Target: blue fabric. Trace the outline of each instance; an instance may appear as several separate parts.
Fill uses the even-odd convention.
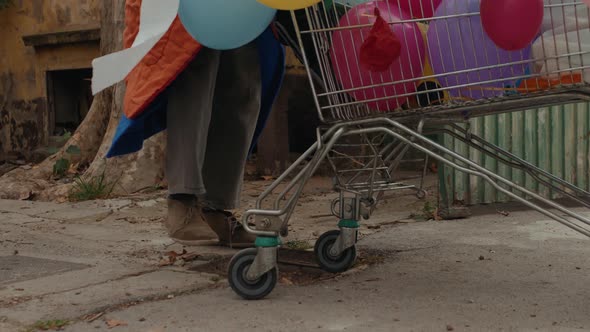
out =
[[[250,149],[251,154],[265,126],[268,119],[274,103],[278,95],[283,82],[286,62],[285,49],[283,45],[277,41],[272,31],[269,29],[257,39],[260,56],[262,93],[261,100],[261,108],[257,125]]]
[[[142,149],[144,140],[166,129],[166,109],[167,101],[166,94],[162,93],[136,118],[130,119],[123,115],[120,121],[111,146],[107,154],[107,158],[114,157],[136,152]],[[259,138],[266,124],[274,102],[279,92],[283,79],[285,68],[285,47],[277,41],[269,27],[256,41],[258,47],[260,58],[262,92],[261,101],[261,108],[259,117],[250,151],[251,152]]]

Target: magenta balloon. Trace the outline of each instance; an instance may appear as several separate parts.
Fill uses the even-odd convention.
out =
[[[451,95],[456,97],[461,96],[476,99],[501,95],[505,92],[502,88],[513,87],[518,79],[513,79],[513,77],[525,75],[527,63],[515,64],[511,63],[530,59],[531,47],[529,46],[519,51],[506,51],[499,48],[494,43],[484,32],[479,14],[480,0],[444,0],[435,13],[433,22],[431,23],[427,34],[429,50],[429,55],[434,73],[439,74],[467,70],[469,72],[447,75],[439,78],[439,82],[445,87],[450,88],[466,84],[473,84],[469,87],[450,89]],[[476,15],[453,17],[444,17],[448,15],[459,15],[472,13]],[[487,66],[492,68],[478,69]]]
[[[544,10],[544,5],[543,0],[482,0],[480,8],[482,24],[485,32],[498,46],[505,50],[513,51],[522,49],[528,46],[535,40],[539,33],[543,22]]]
[[[400,23],[391,25],[402,46],[401,54],[399,58],[395,60],[387,71],[379,73],[362,69],[359,63],[360,48],[365,38],[369,35],[370,27],[339,30],[333,33],[331,53],[332,66],[336,77],[344,89],[360,88],[377,84],[388,84],[385,86],[356,90],[349,93],[358,101],[389,97],[385,100],[368,102],[370,108],[376,110],[393,110],[406,102],[409,97],[395,97],[404,94],[416,92],[416,81],[397,83],[402,80],[411,80],[422,76],[425,50],[425,44],[418,26],[414,23]],[[340,20],[339,27],[345,27],[375,23],[374,9],[379,8],[382,17],[388,22],[400,22],[409,18],[407,14],[402,14],[399,10],[398,5],[384,1],[372,1],[352,7]]]

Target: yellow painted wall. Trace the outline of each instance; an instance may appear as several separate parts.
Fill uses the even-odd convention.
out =
[[[46,88],[46,71],[52,70],[91,68],[91,60],[99,55],[99,42],[94,42],[35,48],[24,46],[23,36],[96,27],[100,24],[100,0],[14,0],[13,6],[0,11],[0,161],[5,153],[12,152],[30,151],[47,141],[48,133],[48,118]]]

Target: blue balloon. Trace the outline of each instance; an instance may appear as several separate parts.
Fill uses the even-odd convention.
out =
[[[206,47],[219,50],[235,49],[247,44],[255,39],[266,30],[276,14],[276,10],[266,6],[255,0],[180,0],[179,17],[186,29],[193,38]]]

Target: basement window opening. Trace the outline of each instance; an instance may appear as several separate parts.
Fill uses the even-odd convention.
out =
[[[68,132],[73,133],[81,123],[89,112],[93,98],[91,90],[91,86],[92,68],[78,69],[51,71],[47,71],[47,89],[50,120],[50,135],[55,136],[61,136]]]

